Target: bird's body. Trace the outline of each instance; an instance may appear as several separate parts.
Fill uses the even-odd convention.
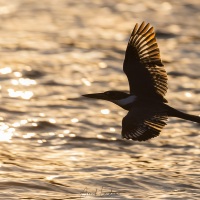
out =
[[[130,94],[120,91],[109,91],[101,93],[82,95],[90,98],[101,99],[113,102],[124,109],[129,111],[122,121],[122,137],[128,139],[143,141],[158,136],[165,125],[168,117],[176,117],[200,123],[200,117],[181,112],[167,105],[167,101],[164,97],[167,91],[167,74],[162,63],[160,56],[160,52],[157,44],[153,27],[143,22],[139,28],[137,23],[130,37],[126,51],[123,69],[128,78],[130,89]]]

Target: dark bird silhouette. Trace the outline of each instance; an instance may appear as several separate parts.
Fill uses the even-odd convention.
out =
[[[130,94],[120,91],[107,91],[103,93],[87,94],[82,96],[97,99],[103,99],[112,102],[129,111],[122,121],[122,137],[128,139],[140,141],[144,141],[159,135],[162,129],[166,124],[168,117],[176,117],[195,122],[200,123],[200,117],[193,115],[181,112],[167,105],[167,101],[164,97],[167,91],[167,74],[160,57],[160,53],[155,36],[154,28],[144,22],[139,27],[137,23],[132,32],[127,46],[123,68],[128,80],[130,88]]]

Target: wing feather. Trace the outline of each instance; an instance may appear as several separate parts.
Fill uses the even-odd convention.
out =
[[[163,66],[164,66],[161,60],[160,56],[160,52],[155,36],[154,28],[148,23],[143,22],[140,26],[136,24],[131,34],[126,51],[123,69],[128,78],[130,89],[130,93],[143,97],[149,96],[149,98],[156,98],[161,101],[166,102],[164,96],[167,91],[167,74]]]
[[[122,137],[126,139],[129,139],[139,141],[144,141],[155,137],[158,136],[165,125],[168,118],[166,110],[161,106],[156,105],[152,104],[151,106],[139,103],[138,105],[134,106],[124,118],[122,122]]]

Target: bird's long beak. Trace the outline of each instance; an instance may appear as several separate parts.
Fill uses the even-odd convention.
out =
[[[108,100],[108,97],[103,93],[95,93],[91,94],[87,94],[83,95],[82,96],[95,99]]]

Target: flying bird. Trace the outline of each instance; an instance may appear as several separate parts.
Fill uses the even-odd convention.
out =
[[[164,97],[167,91],[167,73],[161,60],[160,53],[156,39],[154,29],[150,24],[144,22],[139,26],[136,24],[129,39],[126,51],[123,66],[123,70],[128,79],[130,90],[130,94],[120,91],[107,91],[102,93],[88,94],[82,96],[90,98],[106,100],[112,102],[126,110],[128,110],[128,114],[122,119],[122,138],[140,141],[144,141],[152,138],[158,136],[165,125],[168,117],[176,117],[195,122],[200,123],[200,117],[193,115],[184,113],[173,108],[167,105],[167,101]]]

